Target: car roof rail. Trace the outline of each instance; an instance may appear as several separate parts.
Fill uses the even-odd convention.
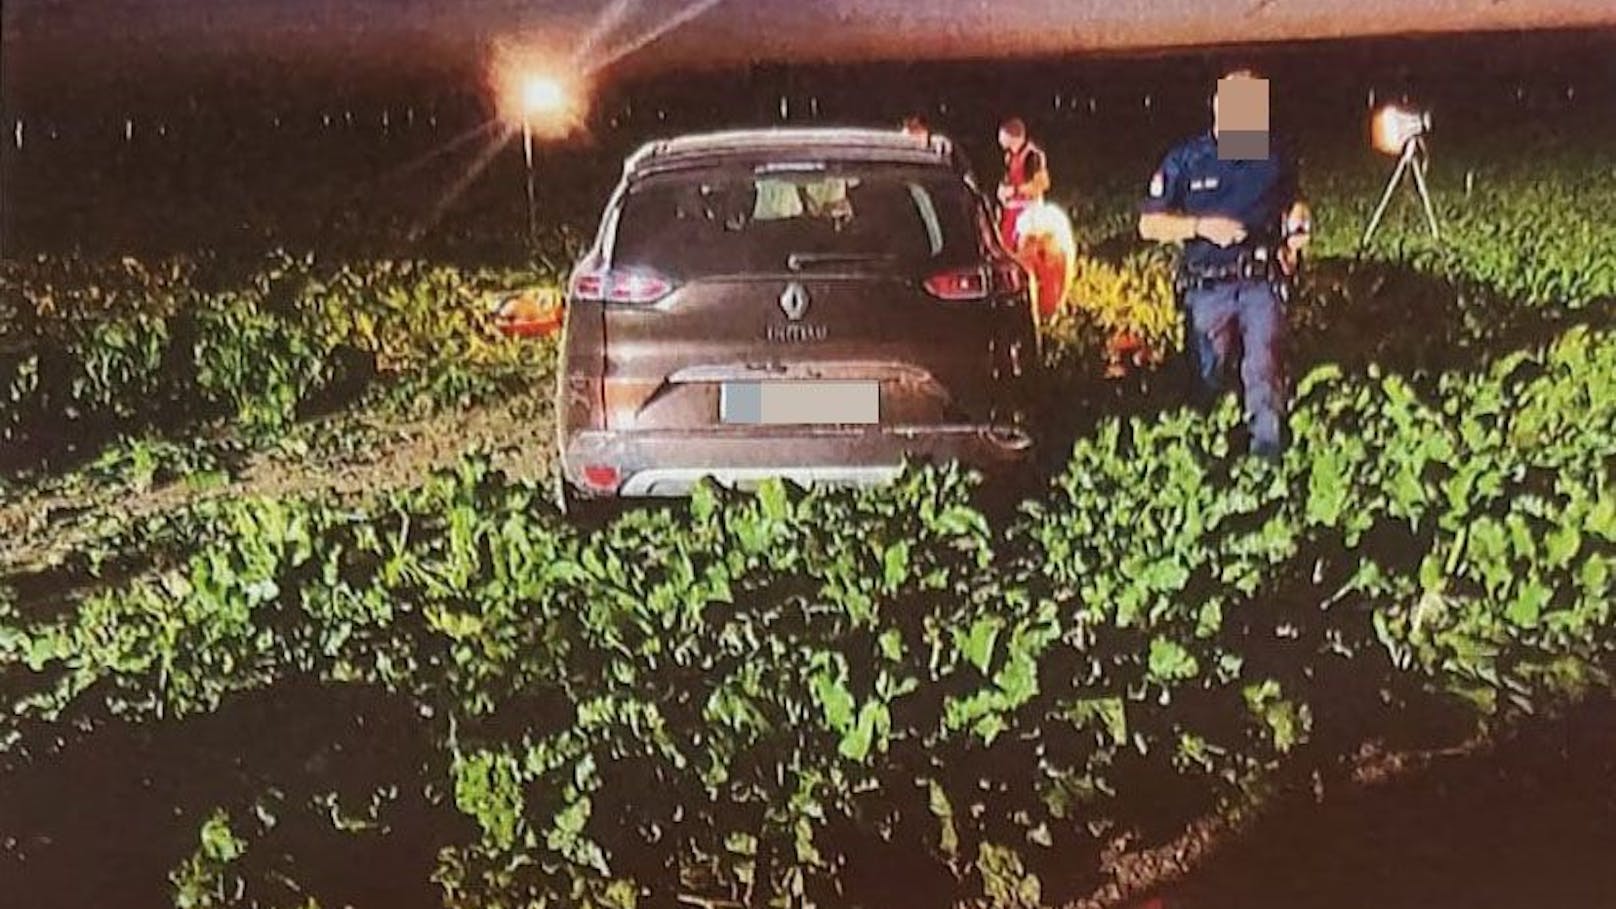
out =
[[[900,134],[866,128],[828,129],[764,129],[760,128],[687,135],[676,138],[663,137],[646,142],[623,160],[623,173],[626,178],[662,167],[656,159],[666,157],[670,167],[689,158],[694,161],[711,157],[745,154],[749,147],[761,149],[767,147],[768,140],[793,133],[803,133],[810,137],[818,134],[822,141],[826,138],[845,149],[889,148]],[[924,141],[910,144],[909,148],[923,152],[942,162],[953,161],[955,145],[951,138],[934,132]],[[729,140],[730,144],[714,140]]]
[[[668,143],[667,139],[656,139],[643,144],[624,161],[623,169],[625,173],[631,172],[648,160],[665,151]]]

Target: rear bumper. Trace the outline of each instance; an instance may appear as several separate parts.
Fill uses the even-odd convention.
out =
[[[572,434],[563,445],[561,464],[564,480],[583,495],[606,497],[674,497],[686,495],[704,476],[721,485],[747,488],[767,478],[779,478],[805,485],[870,486],[896,479],[906,458],[938,462],[955,460],[991,475],[1028,463],[1032,454],[1032,439],[1017,427],[968,424],[943,425],[791,429],[727,428],[693,431],[583,431]],[[615,474],[609,482],[602,482],[605,474]]]

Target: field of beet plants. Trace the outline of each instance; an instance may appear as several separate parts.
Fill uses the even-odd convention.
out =
[[[1604,697],[1615,659],[1616,261],[1616,171],[1562,147],[1507,166],[1478,148],[1436,175],[1447,237],[1438,245],[1406,209],[1359,261],[1351,245],[1384,175],[1364,162],[1317,165],[1311,189],[1323,232],[1295,312],[1294,444],[1279,464],[1241,458],[1237,402],[1189,408],[1170,355],[1179,343],[1158,257],[1125,241],[1128,187],[1085,186],[1072,202],[1086,241],[1072,309],[1053,327],[1048,347],[1051,455],[1041,492],[1011,509],[988,502],[971,474],[918,464],[891,488],[860,492],[701,489],[687,504],[632,511],[597,529],[572,526],[553,509],[548,467],[551,342],[501,338],[488,321],[492,293],[557,282],[578,233],[560,231],[531,268],[477,272],[420,262],[331,263],[281,253],[260,263],[9,261],[0,266],[0,483],[0,877],[25,906],[330,907],[729,906],[1072,905],[1108,884],[1107,852],[1165,842],[1201,819],[1259,814],[1270,795],[1314,778],[1343,779],[1366,744],[1388,751],[1463,747],[1581,698]],[[1165,362],[1105,380],[1105,339],[1124,329],[1148,338]]]

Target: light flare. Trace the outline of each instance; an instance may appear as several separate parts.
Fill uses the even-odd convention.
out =
[[[495,45],[489,64],[488,81],[494,100],[498,119],[515,129],[547,139],[559,139],[577,132],[584,124],[590,90],[587,74],[576,72],[568,73],[563,66],[566,60],[538,48],[522,49],[508,42]]]
[[[703,15],[725,0],[696,0],[686,7],[635,38],[614,48],[598,60],[590,61],[590,65],[596,69],[602,68],[642,49],[693,20]]]
[[[414,239],[436,224],[446,210],[514,137],[521,136],[529,189],[529,219],[533,217],[532,187],[534,163],[533,140],[560,140],[580,132],[585,127],[595,74],[617,61],[644,48],[716,7],[722,0],[694,0],[645,31],[599,55],[594,51],[640,7],[641,0],[611,0],[569,53],[551,47],[498,38],[491,46],[486,79],[495,107],[495,119],[481,129],[475,130],[432,152],[422,162],[412,162],[406,171],[459,146],[493,127],[502,127],[439,199],[428,216],[410,232]]]
[[[1371,141],[1375,150],[1388,155],[1397,156],[1403,153],[1408,143],[1430,131],[1431,123],[1429,112],[1388,103],[1375,112],[1371,122]]]
[[[414,226],[410,233],[411,240],[416,240],[436,225],[454,201],[460,197],[468,186],[488,167],[515,134],[514,130],[505,127],[483,147],[461,176],[439,198],[428,215]]]
[[[615,0],[599,15],[590,30],[578,44],[571,58],[571,70],[586,67],[590,56],[611,33],[621,25],[631,11],[638,7],[640,0]]]

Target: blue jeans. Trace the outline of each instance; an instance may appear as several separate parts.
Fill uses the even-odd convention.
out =
[[[1219,393],[1237,339],[1242,352],[1240,368],[1245,407],[1255,454],[1275,454],[1283,448],[1286,402],[1285,377],[1281,357],[1285,326],[1284,305],[1273,287],[1264,280],[1233,280],[1185,291],[1185,305],[1189,315],[1191,344],[1203,389],[1211,396]]]

